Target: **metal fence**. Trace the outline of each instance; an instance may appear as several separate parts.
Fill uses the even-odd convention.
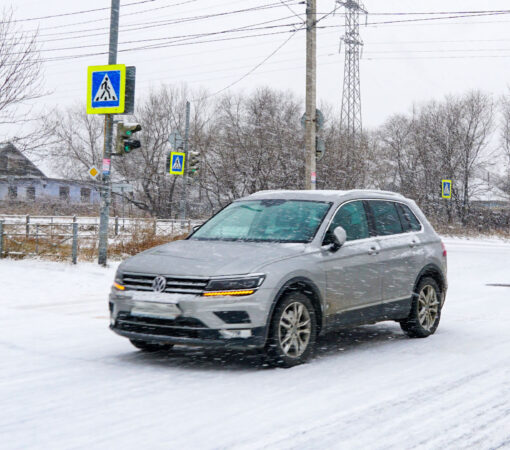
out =
[[[97,248],[99,229],[99,217],[58,216],[40,216],[0,215],[0,257],[43,256],[58,259],[69,259],[76,264],[79,252],[93,254]],[[170,237],[189,233],[195,225],[199,224],[203,221],[185,220],[132,218],[114,217],[109,222],[109,245],[121,242],[129,242],[134,236],[143,235]]]

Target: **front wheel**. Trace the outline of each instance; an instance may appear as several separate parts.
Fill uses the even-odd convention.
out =
[[[408,318],[400,322],[401,328],[408,336],[420,338],[427,337],[435,332],[439,324],[441,312],[441,292],[436,281],[430,277],[426,277],[421,279],[414,294],[410,314]]]
[[[131,344],[137,348],[143,351],[148,352],[155,352],[164,350],[165,351],[170,350],[173,346],[173,344],[166,344],[154,343],[141,340],[131,339],[130,340]]]
[[[316,316],[314,308],[307,296],[300,292],[291,292],[284,297],[277,306],[273,315],[271,322],[268,342],[266,349],[270,364],[282,367],[291,367],[303,363],[312,355],[315,344],[317,329]]]

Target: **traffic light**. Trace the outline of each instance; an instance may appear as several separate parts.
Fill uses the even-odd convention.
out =
[[[141,125],[137,123],[126,123],[118,122],[117,125],[116,153],[118,155],[123,155],[129,153],[134,149],[142,147],[140,141],[136,139],[132,139],[134,134],[142,129]]]
[[[188,154],[189,159],[188,162],[188,174],[189,176],[193,176],[197,174],[200,168],[200,152],[196,151],[189,151]]]

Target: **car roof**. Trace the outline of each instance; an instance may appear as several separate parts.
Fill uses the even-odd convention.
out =
[[[367,199],[369,198],[401,200],[406,198],[398,193],[388,191],[376,190],[266,190],[254,193],[238,200],[253,200],[276,199],[310,200],[335,202],[341,200],[347,200],[353,198]]]

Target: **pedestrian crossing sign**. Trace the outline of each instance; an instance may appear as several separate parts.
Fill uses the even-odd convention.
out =
[[[442,198],[449,199],[451,199],[452,191],[452,181],[450,180],[442,180]]]
[[[87,114],[119,114],[124,113],[125,105],[126,69],[125,65],[120,64],[118,65],[94,66],[88,66],[87,87]]]
[[[171,152],[170,169],[170,174],[177,175],[182,175],[184,174],[185,162],[185,153],[179,152]]]

